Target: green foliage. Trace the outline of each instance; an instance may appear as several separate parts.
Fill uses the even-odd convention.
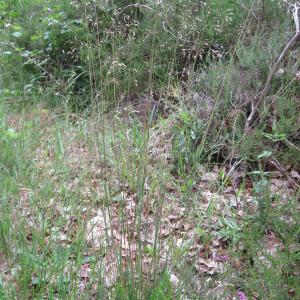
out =
[[[23,89],[25,93],[46,93],[47,98],[57,98],[55,101],[72,102],[81,108],[91,102],[104,102],[110,105],[124,97],[133,98],[149,89],[159,89],[184,72],[189,64],[199,64],[210,53],[221,55],[224,50],[229,48],[237,41],[238,35],[248,13],[236,0],[199,2],[191,1],[170,1],[162,3],[149,1],[137,6],[133,1],[96,2],[92,1],[58,1],[54,0],[42,1],[0,1],[1,5],[2,47],[1,61],[5,69],[3,80],[6,86],[18,90]],[[243,4],[251,7],[252,0]],[[18,85],[11,84],[11,77]]]
[[[154,287],[150,293],[149,297],[147,298],[150,300],[158,300],[156,299],[169,300],[174,299],[174,294],[172,285],[170,281],[170,277],[168,273],[169,272],[164,272],[160,275],[157,286]]]
[[[0,168],[1,172],[6,172],[11,173],[16,163],[16,153],[17,149],[16,145],[20,137],[18,133],[12,128],[7,128],[5,125],[4,114],[0,106],[0,150],[1,148],[0,157]]]
[[[243,128],[251,108],[251,101],[262,89],[270,69],[291,31],[291,22],[286,21],[279,1],[265,0],[187,1],[134,1],[0,0],[1,53],[0,120],[0,258],[12,265],[11,274],[0,274],[0,298],[62,298],[92,297],[118,299],[168,299],[183,298],[185,293],[199,299],[199,293],[218,289],[219,275],[203,274],[203,281],[198,284],[194,279],[196,271],[191,266],[194,249],[197,258],[206,256],[213,260],[220,250],[232,253],[226,262],[230,265],[232,256],[238,255],[242,267],[232,271],[225,282],[234,289],[229,298],[240,288],[250,297],[265,299],[285,299],[289,293],[299,294],[297,283],[299,256],[299,221],[296,198],[284,201],[269,188],[269,173],[264,172],[265,163],[272,157],[284,162],[298,163],[297,143],[299,139],[299,104],[296,100],[299,89],[294,78],[295,64],[292,55],[286,58],[284,74],[276,77],[272,83],[270,94],[258,113],[260,117],[251,133],[244,135]],[[140,95],[161,92],[158,104],[168,106],[164,92],[179,87],[172,95],[184,109],[175,108],[166,122],[166,133],[146,126],[127,117],[115,118],[97,113],[116,104],[121,100],[141,100]],[[112,268],[116,280],[113,286],[105,287],[105,277],[110,275],[104,262],[110,259],[110,252],[94,249],[86,240],[87,223],[99,209],[108,210],[107,221],[117,228],[120,220],[120,240],[109,240],[108,250],[112,250]],[[26,99],[81,108],[94,104],[92,112],[98,116],[89,121],[67,111],[65,120],[58,111],[45,110],[45,120],[30,106],[30,116],[17,115],[22,122],[22,129],[10,128],[6,121],[2,104],[20,112]],[[252,178],[253,188],[244,191],[255,210],[248,210],[248,202],[236,201],[237,207],[213,195],[230,186],[232,174],[239,177],[239,166],[244,161],[247,167],[258,170],[245,175]],[[216,174],[216,181],[210,187],[214,193],[201,193],[205,186],[199,178],[199,164],[223,164]],[[271,255],[261,247],[264,239],[271,231],[283,244],[277,256]],[[201,115],[189,102],[195,92],[211,98],[211,107]],[[174,271],[174,278],[166,271],[162,272],[158,255],[166,249],[166,267]],[[162,163],[159,156],[152,160],[152,147],[163,148],[166,160]],[[193,241],[184,234],[192,232],[195,225],[197,248],[189,246]],[[122,234],[128,235],[130,258],[123,261],[127,240],[123,241]],[[176,213],[180,213],[179,221],[187,221],[189,225],[178,226]],[[174,159],[170,173],[169,146]],[[158,145],[148,144],[154,133]],[[235,196],[239,198],[243,185],[237,192],[234,185]],[[163,226],[170,226],[175,229],[168,233]],[[145,255],[151,267],[143,265]],[[166,223],[165,216],[170,210],[172,214]],[[148,240],[147,233],[154,234],[154,239]],[[144,226],[144,215],[150,218]],[[163,145],[171,140],[173,145]],[[167,238],[159,240],[162,233]],[[49,116],[51,124],[46,123]]]
[[[239,278],[237,284],[245,291],[247,295],[256,295],[256,297],[272,299],[286,299],[291,292],[295,298],[299,297],[300,293],[297,283],[297,264],[299,264],[299,250],[296,249],[299,245],[298,237],[299,233],[299,216],[297,215],[295,207],[296,203],[294,199],[290,199],[288,203],[282,205],[281,201],[279,198],[275,207],[267,210],[263,209],[263,219],[260,213],[258,218],[250,217],[246,222],[242,232],[244,246],[243,251],[238,253],[244,262],[242,274],[239,274]],[[274,233],[280,240],[281,245],[278,245],[278,240],[271,240],[270,245],[271,249],[262,249],[261,245],[268,236],[271,238]],[[271,202],[270,198],[265,198],[265,201]],[[276,251],[276,254],[270,254],[270,251]],[[293,221],[289,223],[288,218]],[[267,224],[264,222],[268,220]]]
[[[282,161],[287,161],[292,159],[298,163],[295,147],[287,147],[289,141],[298,144],[299,126],[299,104],[297,99],[298,85],[294,80],[293,73],[296,67],[293,55],[288,56],[283,75],[279,77],[275,77],[271,85],[271,96],[267,96],[264,104],[258,113],[259,121],[250,133],[244,135],[244,124],[251,111],[251,104],[253,100],[262,90],[265,84],[272,65],[277,58],[286,40],[286,24],[283,20],[284,25],[274,25],[278,30],[270,32],[264,27],[253,36],[242,39],[237,44],[235,53],[225,61],[218,61],[210,60],[207,67],[194,74],[195,83],[191,90],[204,92],[215,100],[212,122],[218,130],[206,138],[210,147],[219,140],[221,157],[226,157],[231,153],[238,153],[241,157],[254,162],[262,151],[273,149],[274,155]]]
[[[165,271],[161,274],[160,274],[156,284],[152,286],[151,285],[147,285],[144,290],[142,295],[140,295],[140,292],[134,284],[129,280],[125,283],[119,284],[116,285],[116,290],[114,299],[125,300],[145,299],[148,300],[158,300],[160,299],[165,300],[169,300],[174,299],[174,293],[173,289],[168,272]]]
[[[4,215],[4,212],[1,213],[0,228],[0,250],[2,251],[8,256],[10,252],[9,239],[9,233],[10,227],[11,225],[7,216],[7,214]],[[1,287],[0,286],[0,291],[1,291]],[[2,199],[1,201],[3,201]],[[1,292],[0,293],[1,296]]]
[[[241,229],[236,220],[232,218],[231,219],[223,218],[222,223],[222,229],[218,232],[218,236],[225,240],[229,242],[238,243],[241,239],[242,235],[241,233]]]
[[[205,124],[204,124],[194,116],[187,111],[182,111],[179,116],[178,124],[174,128],[174,134],[172,146],[172,150],[175,162],[174,161],[175,172],[180,175],[184,175],[184,174],[189,172],[193,173],[198,164],[205,158],[206,153],[201,151],[199,145],[202,139],[205,127]]]

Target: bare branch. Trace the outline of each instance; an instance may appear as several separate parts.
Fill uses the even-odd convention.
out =
[[[299,18],[298,11],[299,13],[299,8],[300,4],[298,7],[298,4],[295,4],[294,6],[294,10],[293,15],[296,28],[296,33],[299,33],[300,31]]]
[[[293,3],[289,1],[285,0],[281,0],[286,4],[291,8],[292,8],[296,5],[298,5],[299,7],[300,3],[299,1]]]
[[[268,92],[270,88],[271,83],[273,79],[274,75],[278,69],[280,65],[280,64],[288,52],[294,45],[299,38],[300,36],[299,12],[300,8],[300,4],[294,3],[296,4],[290,4],[293,6],[293,16],[295,24],[296,31],[294,35],[288,42],[275,63],[268,77],[265,85],[263,90],[253,102],[252,108],[251,112],[246,121],[245,125],[244,132],[249,132],[251,129],[254,122],[255,116],[258,109]],[[289,1],[283,1],[286,3],[290,5]]]

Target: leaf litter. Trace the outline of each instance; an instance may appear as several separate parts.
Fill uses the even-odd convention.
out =
[[[92,272],[102,272],[106,288],[112,287],[118,279],[120,260],[124,273],[128,267],[136,267],[139,259],[139,251],[143,251],[142,264],[143,276],[149,276],[157,259],[160,271],[167,267],[172,285],[178,289],[181,276],[181,268],[193,270],[195,287],[201,291],[204,277],[210,282],[211,292],[217,294],[218,288],[228,283],[214,279],[216,274],[224,274],[227,265],[233,261],[228,252],[224,236],[219,234],[224,226],[220,219],[236,218],[238,225],[244,216],[243,209],[252,207],[254,213],[258,208],[250,191],[237,195],[236,189],[229,186],[222,192],[216,192],[214,185],[218,180],[220,171],[217,167],[209,172],[202,168],[200,179],[195,184],[192,194],[199,198],[193,211],[180,201],[181,194],[177,184],[167,181],[163,183],[163,194],[155,193],[146,187],[144,197],[141,197],[127,185],[120,189],[120,183],[111,181],[106,182],[116,191],[107,204],[102,204],[108,196],[103,181],[107,178],[117,178],[117,170],[111,165],[98,161],[95,149],[81,142],[75,142],[76,130],[67,133],[69,144],[66,148],[64,164],[71,172],[72,176],[63,179],[68,191],[73,191],[80,184],[80,196],[82,200],[79,207],[64,206],[59,200],[59,189],[57,189],[49,203],[55,216],[61,216],[65,221],[65,226],[61,227],[52,226],[48,239],[60,244],[71,245],[76,237],[79,225],[74,214],[74,209],[82,215],[85,225],[84,237],[88,247],[86,257],[101,253],[101,258],[95,266],[86,261],[81,265],[78,274],[79,290],[82,294],[88,286]],[[150,156],[154,156],[151,163],[154,169],[163,161],[167,168],[172,164],[170,150],[171,131],[160,131],[156,128],[150,137]],[[62,183],[55,168],[53,147],[51,142],[46,144],[48,148],[38,147],[32,160],[42,175],[58,187]],[[27,220],[27,225],[30,229],[38,225],[39,221],[30,201],[36,192],[24,187],[20,187],[20,206],[15,211],[21,211],[23,218]],[[273,195],[280,195],[284,202],[294,194],[287,180],[278,177],[271,179],[271,191]],[[283,250],[283,243],[271,230],[265,236],[262,246],[271,256]],[[160,198],[163,198],[159,224],[154,212]],[[86,206],[94,196],[102,201],[96,205]],[[299,181],[299,173],[293,169],[289,175]],[[238,291],[236,299],[248,299],[242,291]],[[1,264],[2,272],[7,273],[5,264]],[[33,274],[33,284],[39,279]],[[259,255],[260,259],[265,260],[265,256]],[[194,211],[199,213],[195,219]],[[155,257],[153,251],[156,244]]]

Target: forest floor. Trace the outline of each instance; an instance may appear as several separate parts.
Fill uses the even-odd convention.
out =
[[[175,116],[171,114],[150,127],[143,125],[132,111],[126,114],[122,111],[97,118],[85,118],[71,113],[45,109],[40,105],[28,112],[6,114],[6,128],[11,137],[11,156],[15,163],[15,176],[6,175],[7,184],[15,185],[15,193],[2,194],[7,210],[1,223],[3,245],[0,260],[1,282],[0,299],[9,299],[13,295],[19,299],[39,299],[43,294],[48,299],[90,299],[111,298],[122,299],[119,283],[129,289],[128,277],[131,285],[145,295],[150,283],[159,282],[157,287],[148,299],[295,299],[300,295],[299,284],[299,193],[291,183],[299,181],[300,175],[291,165],[286,167],[286,174],[275,170],[268,172],[258,170],[249,174],[217,164],[209,167],[201,166],[192,177],[181,178],[174,173],[174,162],[172,158],[172,132]],[[146,279],[134,281],[138,277]]]
[[[23,299],[95,299],[146,300],[235,299],[239,300],[300,299],[300,84],[299,50],[295,42],[299,34],[299,2],[278,0],[220,1],[123,1],[65,1],[49,0],[14,1],[0,0],[0,296],[0,300]]]

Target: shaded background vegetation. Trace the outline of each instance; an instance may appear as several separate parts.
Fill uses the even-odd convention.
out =
[[[251,101],[261,90],[266,80],[270,66],[275,61],[287,38],[294,31],[292,21],[281,1],[263,0],[187,1],[113,1],[12,1],[1,1],[1,42],[2,95],[18,94],[25,99],[37,99],[53,105],[67,105],[82,110],[97,102],[103,111],[122,102],[140,99],[143,95],[152,94],[156,100],[181,102],[188,94],[199,92],[207,94],[215,101],[213,115],[220,121],[211,124],[209,136],[204,138],[207,155],[203,152],[204,143],[200,150],[200,157],[214,156],[216,160],[224,160],[232,151],[230,145],[242,138],[244,121],[250,111]],[[289,138],[293,143],[299,141],[299,125],[296,121],[299,101],[293,97],[299,92],[299,83],[293,79],[297,68],[294,57],[287,58],[283,76],[273,82],[271,94],[275,95],[272,109],[267,108],[259,125],[254,129],[260,131],[241,143],[239,153],[246,157],[256,157],[262,144],[270,148],[274,147],[272,136],[280,135],[284,139]],[[205,128],[208,121],[198,118],[191,123],[197,124],[197,137],[189,142],[187,131],[191,132],[190,125],[179,134],[184,135],[180,143],[192,153],[186,160],[190,160],[204,135],[200,128]],[[285,161],[295,156],[295,149],[289,149]],[[272,114],[278,114],[275,123]],[[265,134],[271,134],[267,140]]]
[[[201,67],[208,58],[215,57],[224,58],[240,37],[242,28],[246,27],[253,32],[259,27],[267,26],[272,22],[279,24],[284,17],[284,12],[276,1],[217,1],[142,1],[137,4],[133,1],[88,1],[1,1],[2,52],[1,62],[4,69],[3,76],[4,85],[13,80],[18,86],[22,85],[26,93],[40,91],[33,91],[37,85],[56,99],[57,103],[72,99],[80,108],[94,100],[109,103],[126,96],[136,97],[147,89],[151,62],[153,65],[152,76],[154,90],[168,85],[170,81],[186,80],[191,66]],[[253,15],[248,12],[255,7]],[[81,96],[76,100],[75,96]]]

